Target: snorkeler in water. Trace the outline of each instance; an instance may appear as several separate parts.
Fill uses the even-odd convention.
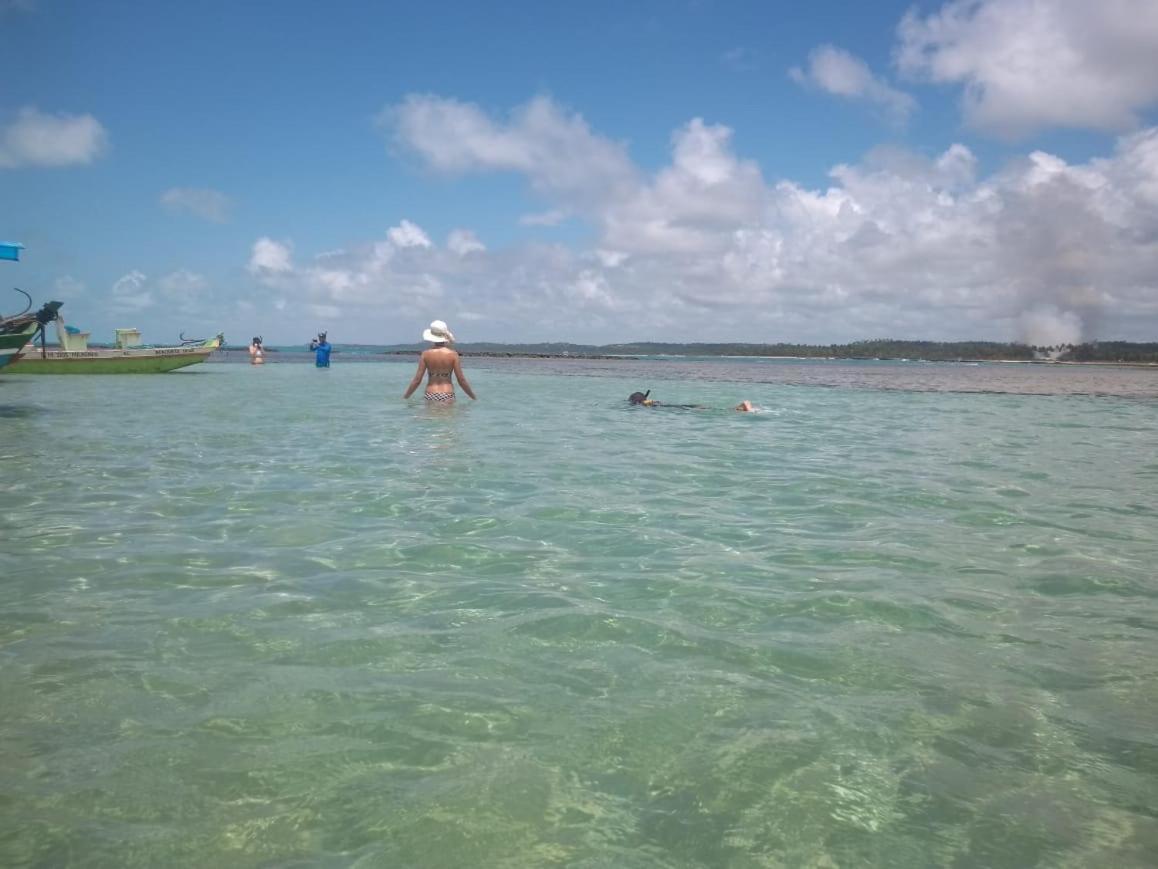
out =
[[[659,407],[667,407],[691,409],[712,409],[707,406],[695,404],[671,404],[649,399],[651,389],[646,392],[633,392],[627,399],[632,406]],[[753,412],[755,408],[751,401],[745,400],[732,409],[741,412]]]
[[[317,368],[330,368],[330,357],[332,350],[332,346],[327,339],[327,333],[323,331],[318,333],[317,338],[310,340],[309,349],[315,352]]]
[[[648,407],[671,407],[697,409],[707,409],[706,406],[690,404],[676,404],[666,403],[651,399],[649,397],[651,389],[646,392],[634,392],[628,398],[629,403],[634,406],[636,405]]]

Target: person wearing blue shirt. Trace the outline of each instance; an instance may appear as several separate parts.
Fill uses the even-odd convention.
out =
[[[327,334],[324,332],[320,332],[317,337],[310,342],[309,349],[315,352],[316,367],[321,368],[328,368],[330,365],[330,356],[332,348],[331,344],[327,340]]]

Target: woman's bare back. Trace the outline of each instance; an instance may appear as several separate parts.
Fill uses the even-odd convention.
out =
[[[445,346],[437,346],[424,351],[421,355],[416,373],[404,396],[408,398],[418,386],[425,372],[427,376],[426,396],[448,396],[453,399],[454,391],[454,381],[456,377],[464,392],[472,399],[477,399],[463,373],[459,353]]]

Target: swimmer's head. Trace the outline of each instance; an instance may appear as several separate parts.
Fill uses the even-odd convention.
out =
[[[650,393],[650,389],[646,392],[642,393],[637,391],[631,394],[628,399],[629,403],[633,405],[637,405],[645,403]]]

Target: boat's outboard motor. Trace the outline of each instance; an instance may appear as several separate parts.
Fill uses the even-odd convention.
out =
[[[48,323],[52,322],[58,319],[58,309],[62,306],[62,302],[56,301],[51,301],[43,305],[36,315],[36,320],[42,327]]]

